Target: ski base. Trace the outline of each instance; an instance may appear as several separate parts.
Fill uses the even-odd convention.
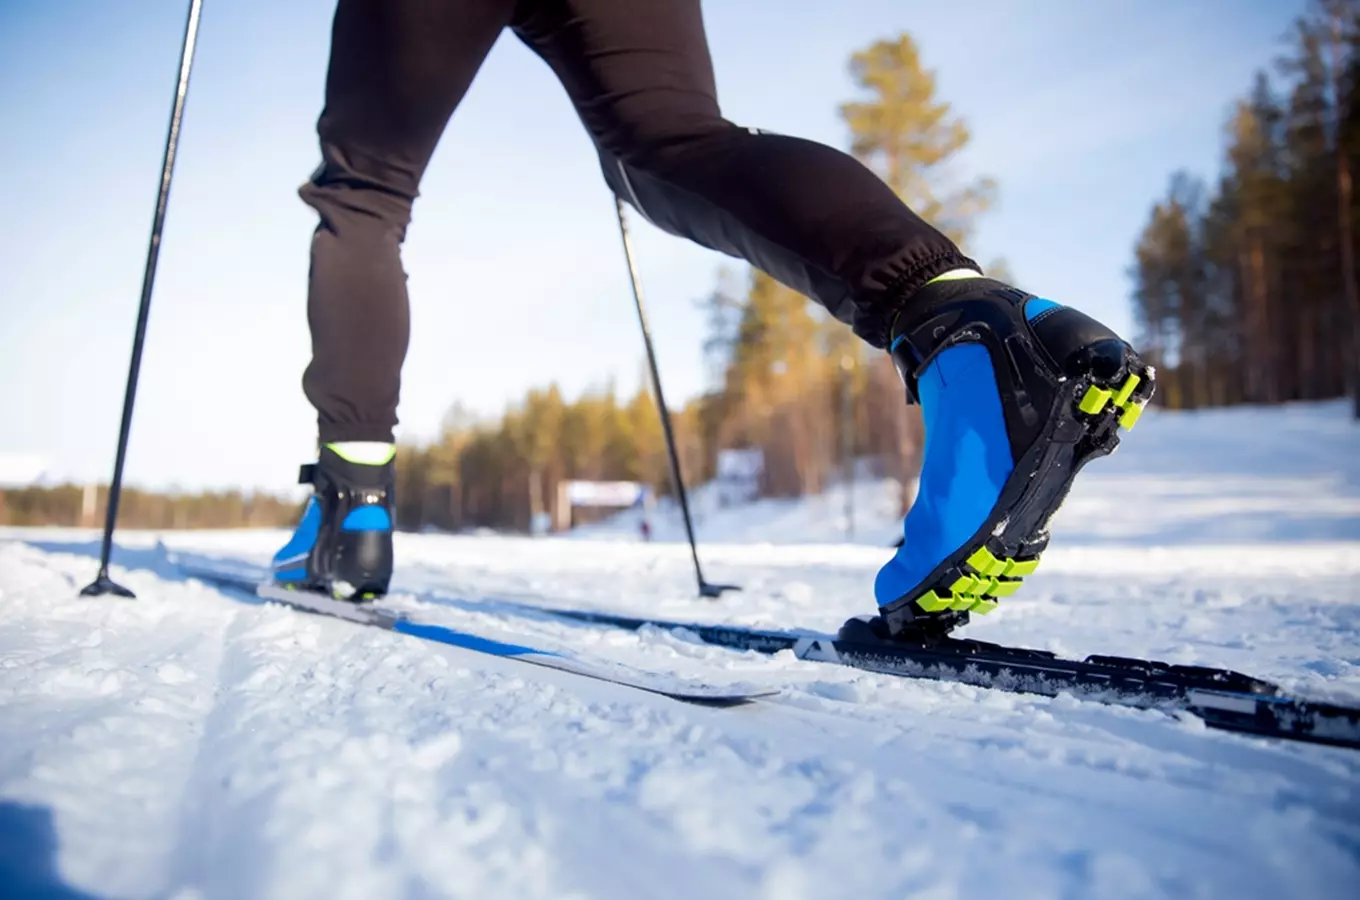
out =
[[[277,603],[304,613],[319,615],[386,630],[441,644],[543,667],[664,696],[678,701],[718,706],[734,706],[781,693],[778,689],[714,685],[694,682],[609,661],[586,659],[574,654],[505,642],[445,626],[414,621],[389,609],[337,600],[318,593],[292,590],[237,574],[180,566],[182,574],[219,588],[246,594],[265,602]]]

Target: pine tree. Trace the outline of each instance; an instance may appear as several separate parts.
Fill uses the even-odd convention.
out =
[[[959,186],[951,177],[951,164],[972,138],[964,120],[952,114],[951,105],[937,97],[935,74],[924,68],[915,41],[905,33],[891,40],[880,40],[852,56],[851,71],[857,85],[868,93],[867,99],[843,104],[839,110],[851,133],[851,152],[874,171],[914,211],[966,252],[977,217],[993,205],[998,185],[987,176]],[[860,376],[862,384],[872,384],[876,395],[864,401],[880,424],[875,433],[876,452],[901,484],[904,513],[914,497],[913,486],[923,460],[925,430],[919,406],[905,404],[901,382],[892,369],[880,364],[877,377]],[[1001,261],[987,265],[987,273],[1009,282],[1011,276]]]
[[[839,110],[851,133],[851,153],[879,174],[891,189],[915,212],[961,247],[967,246],[976,218],[994,203],[997,187],[993,179],[985,177],[961,186],[952,186],[948,166],[972,137],[962,118],[951,115],[951,105],[936,98],[936,76],[923,67],[917,45],[909,35],[901,34],[894,39],[878,41],[851,56],[851,72],[858,86],[870,93],[868,100],[844,103]]]
[[[1236,104],[1227,124],[1224,169],[1212,197],[1178,174],[1166,200],[1156,206],[1134,251],[1134,305],[1151,355],[1161,361],[1166,390],[1159,400],[1174,406],[1329,398],[1351,391],[1356,415],[1360,416],[1360,309],[1354,244],[1356,208],[1352,179],[1360,149],[1360,114],[1357,110],[1358,39],[1356,0],[1317,0],[1289,31],[1287,53],[1276,62],[1280,83],[1259,72],[1248,96]]]

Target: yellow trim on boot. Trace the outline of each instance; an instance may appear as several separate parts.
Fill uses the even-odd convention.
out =
[[[386,464],[394,458],[396,451],[395,443],[376,442],[346,441],[329,443],[324,445],[346,461],[354,464],[380,466]]]
[[[926,282],[927,285],[942,281],[962,280],[972,278],[979,278],[984,277],[981,272],[972,269],[960,268],[948,271],[931,279]]]

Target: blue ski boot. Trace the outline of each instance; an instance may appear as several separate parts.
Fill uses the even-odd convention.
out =
[[[1049,539],[1048,522],[1068,493],[1074,476],[1091,459],[1111,453],[1120,441],[1118,429],[1133,427],[1154,389],[1154,373],[1124,340],[1087,315],[966,270],[936,278],[914,297],[909,321],[902,314],[892,328],[890,351],[911,401],[921,404],[927,436],[918,497],[904,520],[902,545],[875,578],[878,617],[849,620],[840,632],[845,640],[881,639],[933,643],[968,621],[971,613],[986,614],[1021,587],[1021,579],[1035,571]]]
[[[301,466],[299,482],[314,487],[293,537],[273,558],[273,583],[292,589],[314,591],[337,599],[361,602],[383,596],[387,592],[393,568],[394,445],[388,444],[347,443],[323,445],[317,463]]]

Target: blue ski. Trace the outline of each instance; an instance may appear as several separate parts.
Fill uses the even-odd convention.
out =
[[[445,626],[414,621],[389,609],[337,600],[315,593],[285,589],[237,572],[202,568],[175,563],[185,576],[219,588],[248,595],[263,602],[277,603],[299,611],[391,631],[433,642],[502,658],[515,660],[644,691],[682,701],[719,706],[735,705],[779,694],[779,689],[742,686],[722,686],[695,682],[610,661],[585,659],[573,653],[504,642]]]

